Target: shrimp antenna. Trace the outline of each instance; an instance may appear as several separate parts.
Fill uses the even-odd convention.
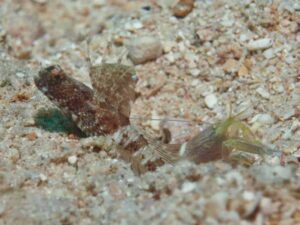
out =
[[[132,116],[128,119],[133,120],[142,120],[147,121],[145,120],[156,121],[166,121],[164,122],[168,121],[179,122],[193,124],[193,121],[184,119],[178,119],[162,118],[154,118],[142,117],[136,116]],[[213,123],[205,121],[201,121],[202,124],[206,124],[210,125]]]
[[[85,59],[88,65],[89,69],[93,66],[92,65],[90,53],[90,46],[89,48],[91,41],[91,40],[89,37],[86,41],[86,54]]]
[[[229,108],[229,117],[232,117],[233,115],[233,109],[232,104],[230,101],[228,106]]]
[[[117,62],[119,64],[121,64],[124,57],[128,55],[128,51],[125,49],[123,49],[119,54]]]
[[[130,119],[137,120],[146,120],[157,121],[161,121],[165,120],[169,121],[180,122],[190,123],[192,122],[187,120],[181,119],[171,119],[163,118],[165,119],[159,118],[153,118],[141,117],[134,116],[130,117]]]
[[[248,110],[249,110],[252,105],[250,105],[246,106],[246,107],[236,114],[234,116],[233,109],[231,101],[228,106],[229,110],[229,118],[233,117],[238,118],[242,115]],[[256,106],[258,103],[253,106],[256,107]]]

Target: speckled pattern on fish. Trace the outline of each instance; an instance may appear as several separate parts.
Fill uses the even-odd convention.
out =
[[[156,148],[159,146],[154,143],[150,144],[145,137],[132,126],[130,126],[129,120],[131,105],[137,95],[135,91],[135,86],[137,79],[133,68],[120,64],[103,64],[96,67],[91,67],[91,77],[93,89],[74,79],[66,75],[59,65],[50,66],[40,71],[38,76],[34,80],[37,87],[43,93],[55,104],[59,107],[66,116],[70,117],[81,130],[88,136],[98,136],[112,134],[112,136],[106,136],[106,141],[117,144],[109,147],[112,148],[117,148],[119,156],[127,161],[131,162],[133,170],[139,174],[151,170],[155,170],[158,165],[163,165],[163,161],[151,156],[152,160],[148,161],[142,154],[133,154],[138,151],[142,153],[146,147],[146,152],[151,152],[149,148]],[[98,141],[96,145],[106,145],[102,141]]]
[[[89,136],[95,136],[114,133],[121,126],[129,125],[130,103],[135,100],[136,94],[134,89],[136,81],[134,71],[130,67],[119,64],[104,64],[100,66],[91,68],[91,78],[94,90],[65,74],[59,65],[50,66],[41,70],[35,79],[35,83],[38,88],[68,116],[70,116],[80,129]]]

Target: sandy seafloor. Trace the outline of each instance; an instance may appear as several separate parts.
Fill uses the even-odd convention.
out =
[[[145,1],[107,0],[74,1],[46,0],[0,0],[0,216],[0,224],[123,224],[191,224],[195,225],[236,224],[300,225],[300,172],[299,168],[300,126],[300,2],[296,0],[269,1],[237,0],[196,1],[193,10],[183,18],[176,18],[172,9],[175,0]],[[228,104],[236,113],[246,109],[243,120],[264,143],[283,152],[285,165],[281,167],[279,158],[273,156],[250,167],[236,166],[220,161],[197,165],[191,162],[183,161],[172,166],[167,164],[156,171],[137,176],[133,173],[129,163],[111,157],[103,151],[95,151],[81,147],[85,138],[77,138],[70,134],[57,132],[50,132],[37,126],[33,118],[40,109],[50,109],[55,107],[34,85],[33,78],[41,68],[51,64],[58,64],[75,78],[89,85],[86,40],[90,40],[90,54],[93,64],[121,61],[125,64],[133,65],[127,56],[132,40],[149,35],[163,50],[163,54],[148,62],[135,65],[139,79],[137,90],[141,95],[133,106],[133,117],[144,118],[131,121],[142,126],[154,135],[158,128],[158,122],[148,118],[177,118],[187,120],[191,124],[167,122],[173,136],[181,140],[208,125],[228,116]]]

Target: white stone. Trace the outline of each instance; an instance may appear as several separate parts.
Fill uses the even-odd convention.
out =
[[[297,11],[299,11],[300,9],[300,2],[295,1],[293,5],[293,8]]]
[[[271,115],[267,114],[258,114],[254,116],[253,119],[249,122],[251,123],[260,122],[258,123],[265,124],[272,124],[274,123],[274,119]]]
[[[295,61],[297,59],[295,58],[291,55],[285,57],[285,62],[289,64]]]
[[[40,175],[40,180],[42,181],[46,181],[48,179],[47,176],[42,173]]]
[[[265,224],[265,220],[262,214],[260,213],[258,213],[255,220],[255,224],[258,225],[264,225]]]
[[[260,50],[270,48],[273,44],[273,40],[269,38],[262,38],[264,39],[252,40],[246,45],[249,50]]]
[[[199,69],[195,68],[191,69],[189,70],[191,71],[189,71],[192,76],[194,77],[198,77],[201,73],[201,71]]]
[[[244,42],[248,40],[249,39],[248,35],[244,34],[241,34],[239,38],[241,42]]]
[[[131,184],[135,182],[135,181],[134,177],[129,177],[127,180],[127,182]]]
[[[191,52],[186,52],[184,56],[186,60],[190,63],[191,62],[197,62],[198,60],[198,58],[196,54]]]
[[[233,19],[227,18],[223,18],[223,20],[221,22],[222,25],[226,27],[231,27],[235,22],[235,20]]]
[[[71,155],[73,156],[69,156],[68,159],[68,163],[72,165],[74,165],[77,161],[77,156],[75,155]]]
[[[280,165],[271,165],[263,164],[265,165],[260,165],[252,168],[251,171],[255,176],[258,181],[269,185],[274,183],[274,184],[285,181],[288,181],[292,175],[293,172],[292,167],[284,167]]]
[[[265,50],[263,54],[266,59],[270,59],[274,57],[275,56],[274,51],[274,49],[272,48]]]
[[[175,57],[173,52],[171,52],[165,55],[165,56],[170,63],[174,63],[175,61]]]
[[[277,69],[276,68],[274,65],[271,65],[267,67],[266,70],[268,73],[275,73]]]
[[[274,90],[278,93],[283,93],[284,92],[284,88],[282,84],[277,84],[276,86],[276,83],[273,87]]]
[[[218,101],[216,96],[214,95],[216,94],[210,94],[206,96],[204,100],[205,100],[205,103],[207,107],[211,109],[216,105]]]
[[[254,200],[255,196],[253,192],[248,191],[244,191],[243,193],[243,197],[246,201],[250,201]]]
[[[161,56],[163,52],[163,49],[161,43],[159,39],[153,36],[141,36],[131,40],[127,45],[129,59],[130,58],[134,64],[140,64],[144,63],[148,61],[154,60]]]
[[[111,159],[111,163],[114,164],[118,164],[119,162],[119,160],[117,159]]]
[[[269,198],[263,197],[260,204],[261,210],[262,211],[264,215],[270,215],[276,212],[276,205],[275,207],[272,203],[272,200]]]
[[[16,76],[20,78],[24,78],[25,76],[25,74],[21,72],[18,72],[17,71]]]
[[[244,181],[243,177],[241,173],[237,171],[232,171],[228,172],[225,176],[227,183],[234,183],[238,186],[236,187],[241,187]]]
[[[196,184],[192,182],[184,182],[182,186],[181,190],[183,193],[187,193],[192,191],[196,188]]]
[[[135,30],[143,28],[143,26],[142,22],[138,20],[134,20],[134,21],[129,22],[125,24],[125,29],[128,30]]]
[[[180,52],[185,53],[187,49],[186,48],[186,47],[183,42],[179,42],[178,44],[178,48]]]
[[[137,20],[135,21],[133,21],[132,26],[132,27],[136,29],[140,29],[143,28],[143,25],[141,21]]]
[[[200,83],[200,81],[198,79],[194,79],[193,81],[192,79],[191,86],[195,87],[199,85]]]
[[[266,99],[269,99],[270,97],[270,93],[265,89],[267,88],[265,88],[261,86],[257,88],[256,91],[260,96]]]
[[[295,110],[296,109],[291,106],[288,106],[284,107],[279,107],[274,110],[275,115],[281,119],[282,120],[287,120],[293,116],[294,116],[296,112]]]
[[[197,88],[199,91],[201,95],[201,96],[205,97],[213,93],[214,91],[214,87],[210,85],[209,84],[209,87],[207,83],[200,83],[198,87]]]

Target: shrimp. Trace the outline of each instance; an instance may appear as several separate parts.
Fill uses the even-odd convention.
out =
[[[261,155],[259,156],[269,155],[280,152],[279,151],[272,149],[255,139],[255,136],[247,125],[238,119],[238,116],[229,116],[227,119],[211,125],[195,136],[190,140],[181,144],[168,144],[155,148],[158,154],[165,162],[172,163],[185,159],[198,163],[203,163],[222,159],[231,162],[236,162],[248,166],[254,163],[254,159],[252,154]]]

